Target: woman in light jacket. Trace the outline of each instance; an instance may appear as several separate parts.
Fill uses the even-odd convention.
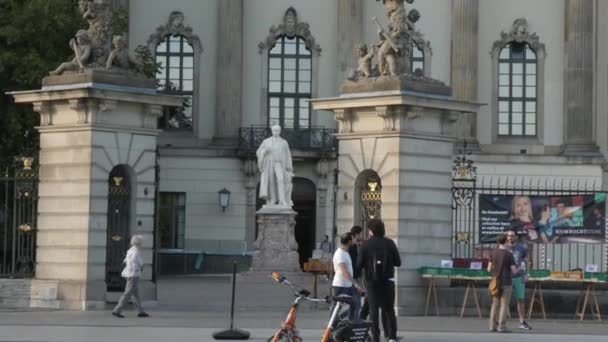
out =
[[[143,239],[141,235],[134,235],[131,239],[131,247],[128,251],[124,260],[125,266],[122,272],[121,276],[127,280],[124,294],[121,297],[117,305],[112,311],[112,315],[120,318],[124,318],[121,312],[130,299],[136,307],[138,311],[138,317],[148,317],[149,315],[143,310],[139,296],[138,285],[143,265],[143,261],[140,253],[140,249]]]

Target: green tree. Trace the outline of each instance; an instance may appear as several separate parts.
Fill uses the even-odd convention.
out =
[[[40,89],[42,79],[60,63],[69,60],[72,54],[68,44],[69,40],[78,30],[87,27],[78,10],[78,0],[0,0],[0,162],[9,160],[23,152],[25,148],[36,149],[38,136],[33,127],[39,124],[39,117],[29,105],[15,104],[11,96],[4,94],[9,91]]]

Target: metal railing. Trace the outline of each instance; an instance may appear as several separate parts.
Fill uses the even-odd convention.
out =
[[[335,136],[336,130],[322,127],[315,127],[306,129],[293,129],[283,128],[280,135],[289,143],[291,150],[296,150],[309,151],[323,153],[332,153],[337,151],[337,140]],[[271,128],[266,126],[251,126],[249,127],[241,127],[239,130],[239,151],[249,154],[255,152],[265,138],[272,136]]]
[[[506,195],[537,196],[588,195],[602,193],[601,186],[592,180],[553,178],[546,176],[534,178],[530,177],[507,177],[477,178],[476,168],[464,152],[454,161],[452,196],[452,234],[451,253],[453,258],[488,258],[495,244],[481,242],[480,235],[480,196],[485,194],[496,196]],[[530,246],[529,256],[532,262],[531,269],[549,269],[555,271],[567,271],[575,269],[584,269],[587,264],[596,264],[601,272],[607,271],[608,257],[608,251],[606,241],[600,243],[549,243],[537,242]]]

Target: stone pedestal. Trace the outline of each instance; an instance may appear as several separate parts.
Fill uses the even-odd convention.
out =
[[[109,176],[113,168],[120,165],[129,170],[130,190],[130,212],[128,226],[124,228],[124,236],[110,236],[115,241],[125,239],[136,233],[144,235],[143,256],[145,265],[140,291],[144,301],[156,300],[156,286],[151,280],[153,267],[156,137],[158,133],[157,122],[164,106],[180,106],[182,98],[157,94],[153,83],[127,75],[88,70],[83,73],[49,77],[45,79],[41,90],[16,92],[12,93],[17,103],[31,103],[40,115],[40,173],[35,280],[57,283],[56,296],[60,308],[83,310],[106,307],[106,245],[109,238],[107,231]]]
[[[254,244],[254,249],[251,271],[255,273],[269,273],[274,271],[283,272],[299,272],[299,256],[297,250],[298,247],[295,238],[295,220],[296,212],[288,208],[277,208],[268,207],[260,209],[257,213],[259,231],[257,239]]]
[[[477,113],[480,105],[474,102],[455,99],[445,95],[400,90],[345,94],[339,97],[312,100],[314,110],[328,110],[333,112],[339,124],[338,170],[337,221],[339,234],[348,231],[353,224],[361,224],[364,198],[361,186],[367,184],[367,175],[376,174],[377,185],[381,190],[377,198],[381,200],[379,217],[385,222],[387,236],[397,243],[403,262],[397,273],[397,304],[400,314],[423,314],[426,296],[424,284],[417,271],[419,267],[427,265],[438,265],[442,259],[449,258],[452,238],[451,224],[452,214],[451,172],[453,163],[453,145],[457,136],[456,123],[461,113]],[[437,88],[446,93],[444,86],[438,84]],[[373,87],[372,83],[359,88]]]

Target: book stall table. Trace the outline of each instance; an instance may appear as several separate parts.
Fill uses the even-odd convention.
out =
[[[546,319],[546,315],[544,301],[542,291],[542,284],[551,282],[558,283],[581,284],[581,289],[577,301],[574,318],[580,320],[584,320],[588,307],[594,319],[601,321],[601,313],[595,290],[596,284],[606,284],[606,274],[602,273],[591,273],[573,272],[552,272],[550,276],[538,277],[531,275],[528,281],[533,282],[533,291],[530,300],[528,315],[529,320],[534,310],[534,305],[538,304],[543,319]]]
[[[333,266],[331,260],[315,259],[310,259],[309,261],[304,263],[303,266],[304,272],[313,273],[313,297],[317,298],[318,294],[318,275],[326,275],[331,277]]]
[[[425,316],[428,316],[428,309],[432,298],[434,300],[436,316],[439,316],[437,291],[436,288],[436,279],[443,279],[465,281],[467,285],[462,304],[460,317],[463,318],[469,299],[472,298],[478,318],[482,318],[481,310],[479,302],[479,297],[477,291],[476,283],[481,282],[488,282],[491,278],[488,272],[481,270],[458,269],[436,268],[424,267],[420,269],[421,277],[429,280],[429,284],[427,292],[427,297],[425,309]]]

